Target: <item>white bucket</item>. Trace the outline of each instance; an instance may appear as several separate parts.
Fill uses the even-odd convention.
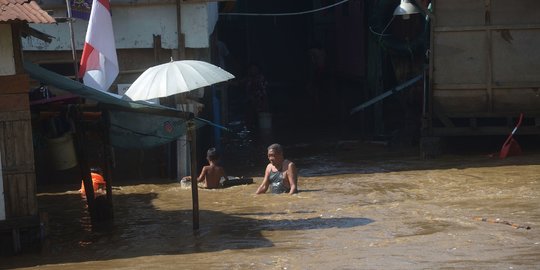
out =
[[[73,139],[72,134],[68,132],[62,136],[57,138],[47,139],[48,146],[50,158],[50,163],[53,169],[58,170],[63,170],[71,168],[77,165],[77,159]]]
[[[269,113],[263,112],[258,113],[259,127],[261,129],[271,129],[272,127],[272,115]]]

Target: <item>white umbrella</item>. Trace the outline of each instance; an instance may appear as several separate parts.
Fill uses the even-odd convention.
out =
[[[141,74],[124,94],[133,100],[148,100],[156,98],[170,96],[175,94],[187,92],[196,89],[232,79],[234,76],[221,68],[206,62],[193,60],[183,60],[179,61],[172,61],[168,63],[155,66],[148,69]]]

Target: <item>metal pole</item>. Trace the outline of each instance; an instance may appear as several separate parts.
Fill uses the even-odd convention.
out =
[[[71,45],[72,54],[74,69],[75,73],[75,77],[78,82],[79,79],[78,68],[76,50],[75,46],[75,42],[73,26],[73,22],[71,9],[69,1],[71,0],[66,0],[66,4],[68,17],[68,22],[70,31]]]
[[[194,120],[190,120],[188,124],[188,130],[190,142],[190,151],[191,173],[191,182],[192,194],[193,216],[193,230],[195,231],[199,229],[199,209],[198,194],[197,175],[196,140],[196,128]]]

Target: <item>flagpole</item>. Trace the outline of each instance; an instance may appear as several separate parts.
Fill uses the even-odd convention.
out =
[[[74,32],[73,27],[73,22],[71,9],[69,1],[71,0],[66,0],[67,11],[68,17],[68,22],[70,31],[71,45],[72,55],[74,67],[75,75],[76,80],[79,81],[79,76],[76,51],[75,44]]]

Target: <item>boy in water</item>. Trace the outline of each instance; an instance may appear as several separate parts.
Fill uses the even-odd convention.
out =
[[[197,179],[200,187],[205,188],[211,189],[215,188],[219,188],[220,182],[221,177],[224,177],[227,181],[227,177],[224,168],[218,164],[219,159],[219,155],[215,148],[210,148],[207,152],[207,160],[209,163],[209,165],[204,166],[199,177]]]

